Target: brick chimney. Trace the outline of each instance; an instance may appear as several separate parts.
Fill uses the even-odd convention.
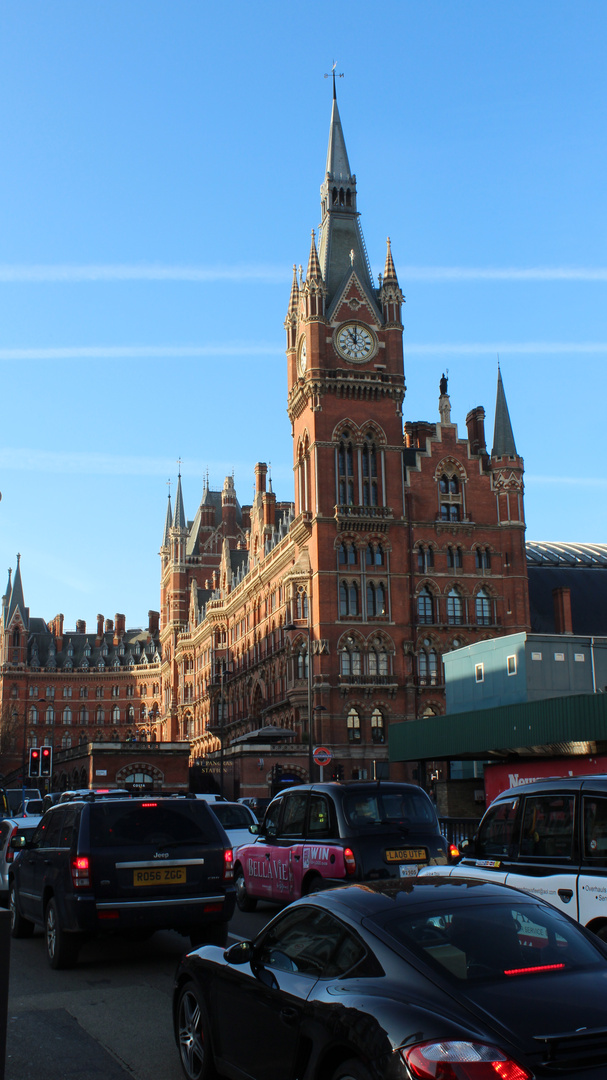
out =
[[[257,463],[255,466],[255,470],[256,494],[262,494],[266,492],[266,479],[268,468],[266,463]]]
[[[148,610],[148,630],[152,637],[156,637],[159,632],[159,624],[160,616],[158,611]]]
[[[113,643],[116,647],[120,642],[122,636],[125,632],[125,615],[117,613],[115,616],[115,625]]]
[[[76,633],[86,634],[86,621],[81,619],[76,621]]]
[[[64,614],[58,614],[55,619],[55,636],[56,652],[61,652],[63,645],[63,636]]]
[[[107,618],[105,621],[105,633],[108,633],[113,632],[114,627],[114,623],[112,619]]]
[[[571,596],[569,587],[560,587],[552,589],[555,631],[558,634],[573,634],[571,606]]]
[[[103,636],[104,616],[101,614],[97,614],[97,629],[96,634],[95,645],[97,648],[101,646]]]
[[[466,422],[471,452],[475,454],[486,452],[486,444],[484,427],[485,409],[481,406],[477,406],[469,412],[466,418]]]

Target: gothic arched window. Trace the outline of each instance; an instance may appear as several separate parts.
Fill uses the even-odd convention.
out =
[[[417,599],[417,612],[419,624],[430,624],[434,622],[433,603],[433,596],[428,587],[424,587],[420,592]]]
[[[458,625],[464,622],[464,608],[462,596],[458,589],[454,588],[449,593],[447,599],[447,620],[450,625]]]
[[[371,718],[371,732],[372,742],[378,744],[382,744],[385,742],[384,721],[382,712],[377,708],[373,710]]]
[[[475,602],[475,608],[476,624],[484,626],[492,625],[492,606],[491,599],[485,590],[481,589],[476,595]]]
[[[359,715],[356,709],[352,708],[348,711],[347,722],[348,742],[360,742],[361,738],[360,719]]]
[[[349,432],[345,431],[340,441],[338,449],[338,459],[339,503],[342,505],[352,505],[355,503],[354,492],[354,451]]]

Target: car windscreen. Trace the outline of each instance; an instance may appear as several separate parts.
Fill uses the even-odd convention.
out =
[[[605,968],[605,958],[577,929],[556,911],[544,906],[517,900],[502,904],[437,903],[424,907],[422,912],[402,913],[386,922],[384,929],[392,938],[449,976],[462,981],[497,980],[517,983],[517,979],[590,967]]]
[[[344,795],[343,808],[346,820],[353,828],[376,827],[380,825],[395,824],[416,828],[438,828],[435,811],[428,797],[421,792],[410,791],[399,791],[348,792]]]
[[[211,805],[211,811],[217,817],[224,829],[247,828],[254,823],[252,817],[246,808],[242,805],[216,802]]]
[[[219,832],[210,814],[194,803],[154,800],[138,802],[119,803],[113,800],[104,800],[90,807],[90,836],[92,846],[96,848],[117,847],[130,847],[140,845],[162,846],[173,845],[207,844],[220,842]]]

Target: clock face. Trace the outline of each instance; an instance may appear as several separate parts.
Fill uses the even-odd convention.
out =
[[[301,377],[305,375],[307,360],[306,338],[304,334],[301,340],[299,349],[298,362],[298,370]]]
[[[354,362],[363,362],[369,359],[376,349],[375,338],[371,330],[362,324],[354,322],[350,322],[342,325],[336,332],[335,341],[337,351],[347,360]]]

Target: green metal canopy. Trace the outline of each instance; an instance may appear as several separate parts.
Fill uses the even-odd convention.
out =
[[[597,753],[607,749],[607,694],[598,693],[553,698],[532,702],[403,722],[390,728],[390,762],[430,760],[497,760],[514,756]]]

